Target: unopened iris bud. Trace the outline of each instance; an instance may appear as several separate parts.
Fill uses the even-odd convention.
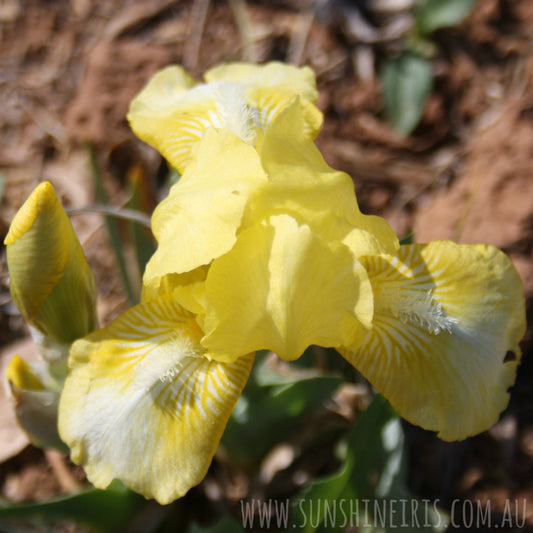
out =
[[[40,364],[31,365],[16,354],[11,361],[6,371],[6,377],[8,382],[11,399],[16,416],[19,423],[29,436],[34,445],[40,447],[52,447],[64,450],[65,446],[59,437],[57,427],[57,415],[61,384],[50,374],[46,364]]]
[[[15,216],[4,242],[7,247],[7,258],[10,277],[10,287],[13,301],[31,326],[45,337],[43,343],[52,346],[63,345],[67,347],[75,340],[94,330],[96,326],[96,286],[94,276],[68,217],[49,182],[43,182],[36,188]]]

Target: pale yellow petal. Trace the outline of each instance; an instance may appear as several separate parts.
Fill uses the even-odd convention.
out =
[[[218,129],[225,128],[230,130],[238,137],[249,144],[254,144],[256,138],[254,112],[249,106],[242,85],[228,82],[217,82],[206,85],[199,85],[187,93],[182,99],[178,108],[164,120],[160,120],[156,142],[152,144],[162,153],[173,166],[183,173],[194,157],[194,148],[196,144],[202,137],[206,129],[213,127]]]
[[[316,102],[318,95],[314,71],[308,67],[298,67],[280,62],[273,61],[262,65],[241,62],[222,64],[207,71],[204,75],[205,82],[222,81],[229,81],[242,83],[252,87],[258,87],[269,88],[274,87],[291,91],[295,94],[299,94],[306,99],[312,102]]]
[[[366,273],[345,246],[326,244],[319,240],[306,225],[300,225],[289,215],[281,214],[242,232],[232,250],[211,265],[206,282],[206,335],[202,341],[218,358],[231,360],[235,355],[258,349],[271,349],[284,359],[293,360],[300,356],[309,345],[336,346],[346,342],[363,325],[368,325],[372,317],[372,295]]]
[[[398,238],[382,217],[362,215],[356,200],[353,181],[347,174],[333,169],[325,162],[320,152],[312,141],[302,134],[303,120],[296,101],[292,105],[283,110],[266,132],[259,149],[263,166],[270,179],[269,184],[259,188],[252,198],[245,222],[263,217],[265,213],[288,212],[303,222],[309,224],[317,234],[327,241],[339,240],[348,246],[356,256],[381,253],[394,253],[399,247]]]
[[[181,106],[183,96],[196,85],[196,81],[180,66],[173,65],[165,68],[155,74],[137,96],[131,101],[127,117],[131,127],[138,137],[150,144],[155,145],[160,138],[161,124],[171,117]]]
[[[299,98],[295,98],[278,114],[266,130],[258,148],[265,170],[273,181],[291,182],[312,181],[321,183],[331,177],[342,173],[328,166],[322,155],[312,140],[306,137],[304,132],[305,122],[299,103]]]
[[[283,90],[276,87],[271,88],[265,87],[252,87],[247,90],[246,95],[249,104],[254,111],[255,122],[258,128],[265,130],[274,122],[278,115],[295,102],[303,119],[301,133],[304,138],[313,139],[317,136],[323,125],[323,115],[316,106],[306,99],[298,98],[294,91],[289,89]]]
[[[507,405],[509,397],[508,388],[513,384],[520,355],[519,342],[525,330],[525,318],[523,288],[517,273],[509,259],[501,252],[490,246],[459,245],[446,241],[439,241],[424,245],[402,246],[397,256],[374,256],[360,259],[368,271],[374,292],[375,311],[372,329],[351,347],[342,350],[343,355],[360,370],[406,419],[427,429],[436,431],[443,440],[461,439],[488,429]]]
[[[159,150],[181,174],[193,160],[194,145],[201,139],[204,131],[210,127],[229,129],[246,142],[253,145],[256,141],[256,128],[265,129],[280,112],[299,94],[302,98],[299,107],[304,118],[303,133],[308,137],[315,137],[322,125],[323,117],[314,104],[317,95],[314,73],[307,67],[299,68],[278,63],[271,63],[264,66],[237,64],[215,68],[205,74],[209,83],[196,85],[194,80],[179,66],[168,67],[157,73],[131,103],[128,117],[131,127],[138,136]]]
[[[357,257],[368,255],[382,253],[392,254],[396,253],[400,246],[397,236],[385,220],[381,217],[373,215],[366,215],[360,212],[354,214],[350,222],[351,228],[342,241],[352,252]]]
[[[305,180],[304,168],[300,167],[301,179],[289,179],[285,182],[275,179],[265,184],[259,185],[251,195],[242,220],[241,230],[251,226],[273,214],[289,214],[301,224],[307,224],[316,236],[326,242],[342,242],[351,250],[355,257],[371,254],[394,253],[399,247],[398,238],[382,217],[364,215],[359,210],[356,200],[352,180],[344,173],[331,174],[321,182],[317,180]],[[287,166],[287,176],[292,172]]]
[[[129,488],[164,505],[180,497],[202,480],[208,469],[230,414],[248,378],[253,360],[253,355],[243,356],[230,365],[214,361],[199,343],[201,332],[192,315],[179,306],[170,294],[135,307],[123,314],[109,326],[75,343],[72,348],[69,363],[70,369],[61,398],[59,414],[59,428],[62,439],[70,446],[72,460],[83,465],[91,482],[97,487],[105,489],[114,478],[121,480]]]
[[[171,273],[183,273],[209,263],[215,258],[231,249],[236,240],[236,235],[250,193],[261,183],[265,182],[266,178],[255,150],[228,130],[209,130],[198,147],[198,157],[196,162],[190,166],[180,180],[171,190],[168,197],[157,206],[152,218],[152,228],[159,245],[156,252],[149,262],[145,274],[145,281]]]

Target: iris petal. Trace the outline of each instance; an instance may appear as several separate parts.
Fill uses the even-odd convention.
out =
[[[367,270],[373,287],[375,311],[372,329],[362,336],[354,345],[341,349],[341,353],[372,382],[377,389],[388,398],[401,415],[413,423],[434,431],[444,440],[459,440],[488,429],[508,403],[509,396],[507,389],[513,384],[520,357],[519,341],[525,332],[525,316],[522,284],[510,260],[501,252],[490,246],[459,245],[446,241],[436,241],[426,245],[402,246],[397,256],[369,256],[360,260]],[[503,361],[508,351],[515,353],[515,359]]]
[[[234,243],[248,197],[254,188],[267,179],[263,171],[257,154],[253,148],[245,143],[228,130],[209,130],[198,147],[198,158],[171,190],[168,197],[157,206],[152,218],[152,229],[160,246],[146,267],[145,281],[171,273],[183,273],[209,263],[214,258],[228,251]]]
[[[249,376],[253,355],[243,356],[230,365],[211,360],[199,343],[201,332],[192,315],[179,306],[171,295],[164,295],[129,310],[107,327],[73,344],[69,362],[70,369],[61,398],[59,413],[59,428],[62,439],[70,446],[72,461],[83,464],[89,479],[97,487],[105,489],[114,478],[120,479],[128,487],[164,505],[182,496],[205,476],[229,416]]]
[[[180,66],[172,65],[157,72],[131,102],[127,116],[130,125],[137,136],[151,145],[156,145],[160,137],[161,124],[180,106],[183,96],[196,85],[196,81]]]
[[[192,161],[194,145],[201,139],[205,130],[211,127],[229,129],[246,142],[256,144],[256,128],[264,130],[285,107],[299,94],[302,98],[300,108],[304,121],[303,130],[306,136],[314,138],[322,126],[322,115],[315,105],[317,94],[314,72],[307,67],[299,68],[278,63],[270,63],[265,65],[232,64],[216,67],[206,73],[207,84],[198,84],[179,66],[168,67],[157,73],[131,103],[128,115],[129,122],[136,135],[156,148],[181,174]]]
[[[182,173],[193,159],[195,145],[202,137],[206,129],[213,127],[218,129],[227,128],[244,141],[253,145],[255,141],[255,129],[254,112],[246,98],[243,86],[235,83],[227,82],[217,82],[210,84],[197,86],[184,95],[174,110],[169,110],[165,119],[159,122],[157,141],[153,144],[171,164]]]
[[[394,253],[399,247],[397,236],[383,218],[361,214],[356,200],[353,181],[347,174],[333,169],[326,163],[313,141],[303,135],[303,121],[296,100],[279,115],[266,132],[259,148],[262,165],[269,177],[269,182],[258,187],[246,212],[243,227],[272,214],[284,212],[290,214],[302,223],[308,224],[316,235],[328,242],[341,241],[349,247],[356,257],[367,254]]]
[[[229,81],[242,83],[251,86],[261,88],[268,88],[275,87],[281,90],[290,90],[295,94],[299,94],[310,101],[316,102],[318,95],[316,84],[315,75],[312,69],[308,67],[298,67],[280,62],[274,61],[262,65],[240,62],[222,64],[212,68],[204,73],[205,82],[222,81]]]
[[[340,244],[329,246],[316,237],[307,225],[299,225],[295,219],[285,214],[275,216],[242,232],[236,244],[230,252],[212,263],[206,281],[206,336],[201,342],[223,360],[225,356],[231,360],[234,355],[258,349],[270,349],[284,359],[293,360],[300,356],[309,345],[336,346],[345,342],[354,335],[357,328],[370,324],[372,316],[372,295],[366,273],[347,248]],[[227,346],[232,346],[232,352],[226,355]]]
[[[206,82],[227,81],[242,84],[245,88],[246,99],[249,105],[253,110],[257,126],[262,130],[266,130],[276,117],[294,101],[296,96],[300,97],[298,103],[299,111],[304,119],[302,132],[305,137],[310,139],[315,138],[322,126],[323,120],[322,114],[315,105],[318,98],[315,75],[310,67],[297,67],[274,61],[263,65],[259,65],[248,63],[231,63],[219,65],[207,71],[204,76]]]

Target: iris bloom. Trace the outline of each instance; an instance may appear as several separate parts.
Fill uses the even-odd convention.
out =
[[[247,380],[256,349],[270,349],[286,360],[295,360],[311,344],[337,348],[345,358],[363,372],[405,418],[437,432],[445,440],[461,439],[490,427],[506,404],[520,355],[518,343],[525,329],[524,302],[520,280],[508,257],[489,246],[461,246],[446,241],[402,247],[384,219],[360,214],[350,177],[327,166],[307,133],[300,98],[295,99],[272,120],[253,145],[230,128],[206,128],[182,177],[154,213],[152,220],[159,247],[146,268],[142,303],[123,314],[109,326],[76,342],[71,350],[69,372],[61,399],[59,428],[75,462],[83,464],[92,483],[105,488],[116,477],[132,489],[165,504],[181,496],[204,478],[230,413]]]
[[[252,145],[273,120],[297,95],[301,98],[299,103],[304,119],[305,136],[314,138],[322,126],[322,115],[314,104],[318,97],[314,73],[309,67],[297,67],[277,62],[271,62],[264,65],[235,63],[218,66],[207,71],[204,75],[205,83],[198,83],[179,65],[170,66],[157,73],[131,103],[128,115],[128,119],[133,130],[139,137],[159,150],[181,174],[192,159],[192,149],[208,127],[227,128]]]

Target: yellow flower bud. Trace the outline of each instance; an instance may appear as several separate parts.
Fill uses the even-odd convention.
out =
[[[6,371],[6,376],[8,383],[14,410],[19,424],[28,434],[33,444],[40,447],[52,447],[65,450],[66,447],[59,437],[57,426],[57,415],[60,392],[59,391],[60,386],[48,372],[44,364],[33,366],[16,354],[11,361]]]
[[[53,343],[69,344],[96,328],[96,287],[95,280],[73,228],[50,183],[45,181],[36,188],[15,216],[4,242],[7,247],[7,258],[10,277],[10,287],[13,300],[27,321]]]
[[[34,390],[44,390],[44,386],[42,382],[32,369],[31,365],[18,355],[15,355],[12,359],[6,371],[6,376],[9,382],[19,388]]]

